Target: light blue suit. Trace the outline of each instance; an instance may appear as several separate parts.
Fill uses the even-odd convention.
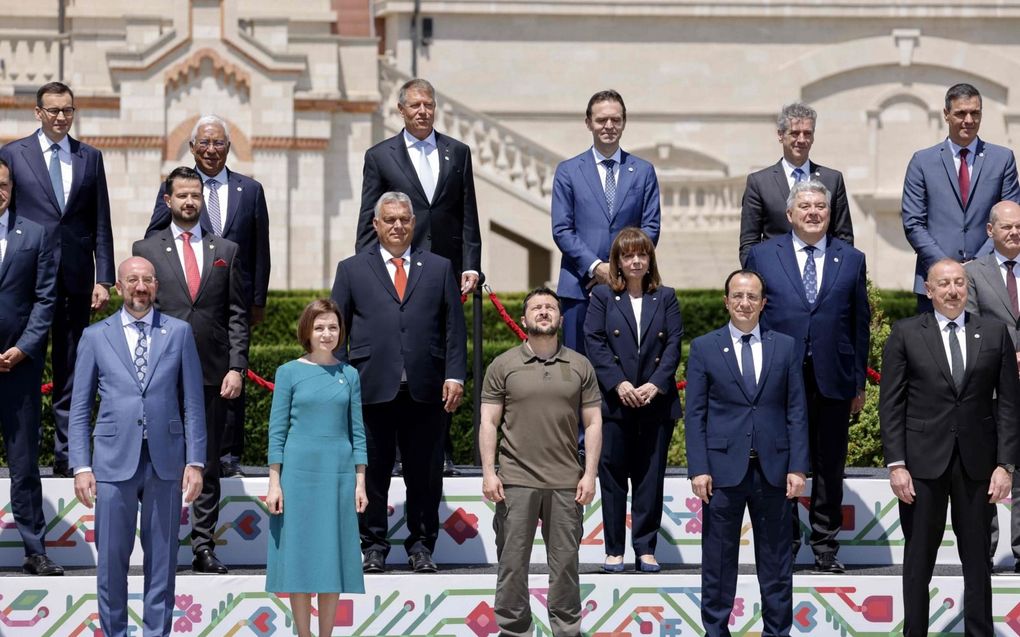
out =
[[[588,269],[595,260],[607,261],[612,243],[619,231],[626,227],[639,227],[657,244],[660,227],[660,205],[658,184],[654,168],[650,163],[626,152],[621,152],[613,212],[609,212],[604,189],[591,147],[578,156],[561,162],[555,173],[551,214],[553,238],[562,255],[557,293],[564,301],[564,345],[584,354],[583,322],[586,314],[590,279]]]
[[[190,325],[154,310],[149,342],[148,367],[144,382],[138,382],[119,312],[87,328],[79,343],[69,424],[69,460],[71,467],[91,467],[97,482],[95,531],[98,553],[97,585],[101,626],[106,637],[127,636],[127,574],[130,555],[134,545],[137,511],[141,502],[141,530],[145,578],[143,636],[150,637],[170,635],[182,496],[181,485],[185,464],[202,464],[206,457],[202,371]],[[97,391],[101,402],[93,433],[90,428],[92,410]],[[90,451],[90,433],[95,437]]]
[[[913,292],[924,295],[924,280],[929,267],[942,258],[950,258],[964,262],[992,252],[992,245],[985,228],[991,207],[1002,200],[1020,201],[1016,163],[1013,152],[1007,148],[987,143],[978,138],[970,177],[970,188],[966,207],[962,205],[958,173],[954,163],[954,156],[947,140],[915,153],[907,167],[902,196],[902,221],[906,238],[917,255]]]

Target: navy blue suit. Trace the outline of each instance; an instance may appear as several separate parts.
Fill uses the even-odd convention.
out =
[[[439,528],[438,510],[442,489],[442,447],[445,420],[441,397],[444,380],[466,378],[466,332],[458,284],[450,260],[419,248],[410,253],[408,279],[403,299],[399,298],[377,243],[338,264],[331,296],[341,310],[347,337],[337,352],[338,358],[353,365],[360,374],[368,456],[366,487],[370,505],[361,517],[362,549],[388,552],[387,497],[397,444],[400,448],[407,491],[406,512],[408,535],[403,544],[408,554],[434,550]]]
[[[599,472],[607,555],[624,555],[628,479],[635,483],[631,500],[632,540],[636,557],[654,553],[662,513],[663,485],[668,447],[676,421],[682,413],[675,377],[680,360],[683,325],[675,290],[664,286],[642,297],[640,327],[636,321],[630,297],[626,291],[615,293],[608,285],[597,285],[592,292],[584,327],[587,355],[595,369],[603,399],[603,440]],[[660,391],[647,407],[631,408],[622,404],[615,387],[626,380],[636,388],[651,381]]]
[[[11,142],[0,149],[0,155],[9,165],[14,187],[11,207],[19,216],[43,225],[56,268],[56,299],[52,325],[53,408],[55,423],[54,457],[56,467],[67,468],[67,429],[77,345],[82,332],[90,322],[92,286],[97,282],[113,285],[115,281],[114,253],[109,199],[103,158],[100,151],[68,136],[71,157],[72,183],[63,211],[59,208],[37,135],[33,135]]]
[[[44,231],[40,225],[8,212],[7,248],[0,269],[0,307],[4,308],[0,321],[0,354],[16,345],[27,357],[8,372],[0,375],[0,420],[11,477],[11,499],[13,516],[23,541],[26,556],[44,554],[45,521],[42,509],[42,493],[38,468],[39,427],[41,416],[41,399],[39,391],[44,364],[47,336],[53,316],[56,291],[56,270]]]
[[[798,262],[795,255],[792,234],[787,234],[755,246],[749,252],[746,267],[761,274],[767,286],[767,302],[761,317],[762,326],[794,337],[798,357],[804,364],[804,379],[807,398],[811,457],[812,483],[809,519],[811,528],[810,543],[816,556],[837,552],[837,536],[842,522],[842,483],[847,450],[851,400],[865,387],[870,333],[870,308],[867,297],[866,266],[864,254],[839,239],[829,238],[815,304],[808,303]],[[794,515],[794,548],[798,550],[801,535],[798,520]]]
[[[809,466],[805,395],[799,355],[793,338],[773,331],[762,331],[761,372],[753,395],[744,384],[728,326],[692,340],[687,371],[685,432],[689,476],[711,475],[713,493],[703,512],[702,567],[702,617],[707,636],[729,635],[728,624],[736,587],[740,533],[745,506],[749,507],[754,535],[756,565],[763,604],[763,635],[789,635],[792,622],[792,555],[789,549],[790,508],[785,499],[787,473],[806,472]],[[752,447],[759,453],[756,461],[749,458]]]
[[[585,350],[583,326],[587,307],[589,278],[588,269],[595,260],[607,261],[612,243],[619,231],[628,226],[640,227],[657,244],[660,226],[659,188],[654,168],[649,162],[622,151],[612,214],[608,209],[604,188],[591,147],[579,155],[557,165],[553,187],[551,215],[553,239],[562,253],[557,292],[563,302],[563,341],[566,346],[583,354]]]

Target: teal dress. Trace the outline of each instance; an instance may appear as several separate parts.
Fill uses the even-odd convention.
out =
[[[352,366],[341,364],[322,366],[294,360],[277,368],[269,426],[268,463],[281,463],[281,484],[283,495],[283,514],[270,516],[266,584],[266,591],[285,593],[364,593],[364,586],[358,522],[355,504],[356,464],[367,464],[359,375]]]

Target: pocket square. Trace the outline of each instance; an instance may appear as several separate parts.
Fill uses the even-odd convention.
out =
[[[228,265],[226,261],[221,258],[214,260],[213,266],[216,267],[227,267]]]

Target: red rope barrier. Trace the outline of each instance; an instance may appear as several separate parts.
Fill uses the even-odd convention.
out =
[[[276,387],[274,383],[263,378],[258,375],[249,368],[247,371],[247,378],[257,385],[266,389],[272,393]]]
[[[505,307],[500,301],[490,286],[485,285],[484,288],[487,292],[490,300],[493,304],[505,324],[517,335],[520,340],[526,340],[527,337],[525,333],[507,311]]]

